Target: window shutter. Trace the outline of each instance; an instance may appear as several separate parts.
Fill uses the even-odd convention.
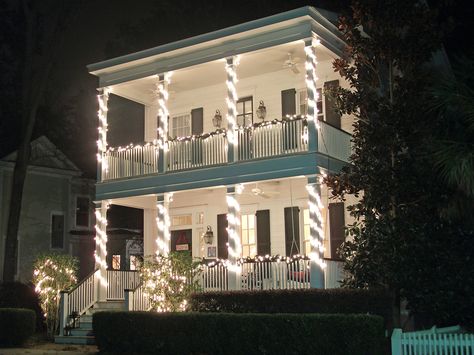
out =
[[[260,210],[256,212],[256,218],[257,240],[257,255],[271,255],[270,225],[270,210]]]
[[[295,115],[296,113],[296,91],[294,88],[290,89],[289,89],[281,91],[282,114],[282,117],[285,117],[287,115]]]
[[[299,219],[299,207],[286,207],[284,210],[285,234],[286,256],[292,256],[300,253],[300,242]]]
[[[329,209],[330,240],[330,258],[335,259],[340,259],[340,257],[337,253],[338,249],[345,240],[345,233],[344,229],[345,225],[345,220],[344,216],[345,210],[343,201],[338,203],[329,203],[328,209]]]
[[[191,112],[191,131],[192,135],[199,135],[203,133],[203,109],[202,107],[200,108],[192,109]]]
[[[228,236],[227,228],[228,226],[227,215],[225,214],[219,214],[217,217],[217,238],[218,258],[223,259],[227,259],[228,257],[228,248],[227,250]]]
[[[339,80],[332,80],[334,81],[324,82],[324,91],[326,92],[324,96],[325,104],[325,121],[330,125],[337,128],[341,128],[341,116],[336,110],[335,99],[331,97],[327,91],[334,89],[339,87]]]

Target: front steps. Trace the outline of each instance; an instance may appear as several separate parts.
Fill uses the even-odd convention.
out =
[[[55,336],[55,343],[60,344],[91,345],[95,345],[95,339],[93,334],[92,319],[94,313],[102,311],[121,311],[125,309],[125,305],[124,301],[103,301],[101,302],[97,302],[82,315],[80,316],[79,325],[77,328],[71,329],[70,335],[66,336]]]

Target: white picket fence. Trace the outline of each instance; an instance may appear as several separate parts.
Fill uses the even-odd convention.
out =
[[[429,330],[425,331],[409,332],[403,333],[401,329],[394,329],[391,340],[392,355],[474,355],[474,334],[462,333],[457,325],[456,327],[438,328],[434,327]]]

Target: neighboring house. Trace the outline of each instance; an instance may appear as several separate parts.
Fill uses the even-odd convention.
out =
[[[51,252],[68,253],[77,257],[80,262],[80,276],[84,277],[94,269],[94,228],[95,221],[93,211],[94,181],[82,177],[82,172],[52,143],[44,135],[31,143],[31,160],[27,172],[24,189],[18,236],[17,280],[24,282],[30,282],[32,278],[33,264],[38,255]],[[0,278],[3,273],[3,262],[13,171],[16,158],[16,151],[0,160],[0,231],[1,235],[0,252]]]
[[[88,298],[80,312],[84,312],[90,304],[109,299],[111,294],[124,296],[123,289],[138,286],[122,275],[107,269],[106,226],[108,205],[120,205],[144,210],[144,255],[165,254],[171,251],[190,251],[193,257],[215,260],[217,265],[204,267],[201,283],[203,290],[337,287],[342,273],[336,250],[344,240],[344,227],[350,217],[343,203],[330,200],[326,187],[319,184],[323,174],[338,171],[347,164],[351,149],[352,119],[348,117],[341,120],[326,89],[347,85],[332,68],[333,60],[343,55],[344,44],[336,27],[314,7],[303,7],[298,9],[90,65],[88,70],[99,79],[99,103],[98,180],[96,186],[97,245],[96,252],[97,271],[92,280],[107,280],[96,285],[99,289],[93,298]],[[137,309],[146,305],[136,301],[142,294],[138,288],[128,298],[127,308]],[[293,257],[290,263],[276,261],[276,255]]]

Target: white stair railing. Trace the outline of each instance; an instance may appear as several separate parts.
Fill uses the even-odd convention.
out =
[[[199,275],[200,279],[200,286],[203,292],[211,291],[221,291],[228,290],[228,269],[224,265],[218,264],[214,266],[202,265],[202,271]]]
[[[118,270],[107,270],[107,300],[124,300],[124,289],[135,289],[140,283],[140,277],[138,271]]]
[[[70,322],[70,316],[73,312],[77,312],[79,315],[84,313],[89,308],[97,301],[97,294],[99,278],[99,270],[96,270],[78,284],[70,291],[61,291],[60,296],[59,318],[60,322],[59,326],[60,328],[60,335],[64,335],[64,329]]]
[[[146,311],[150,310],[149,297],[144,291],[143,283],[132,289],[125,289],[125,309],[129,311]]]

